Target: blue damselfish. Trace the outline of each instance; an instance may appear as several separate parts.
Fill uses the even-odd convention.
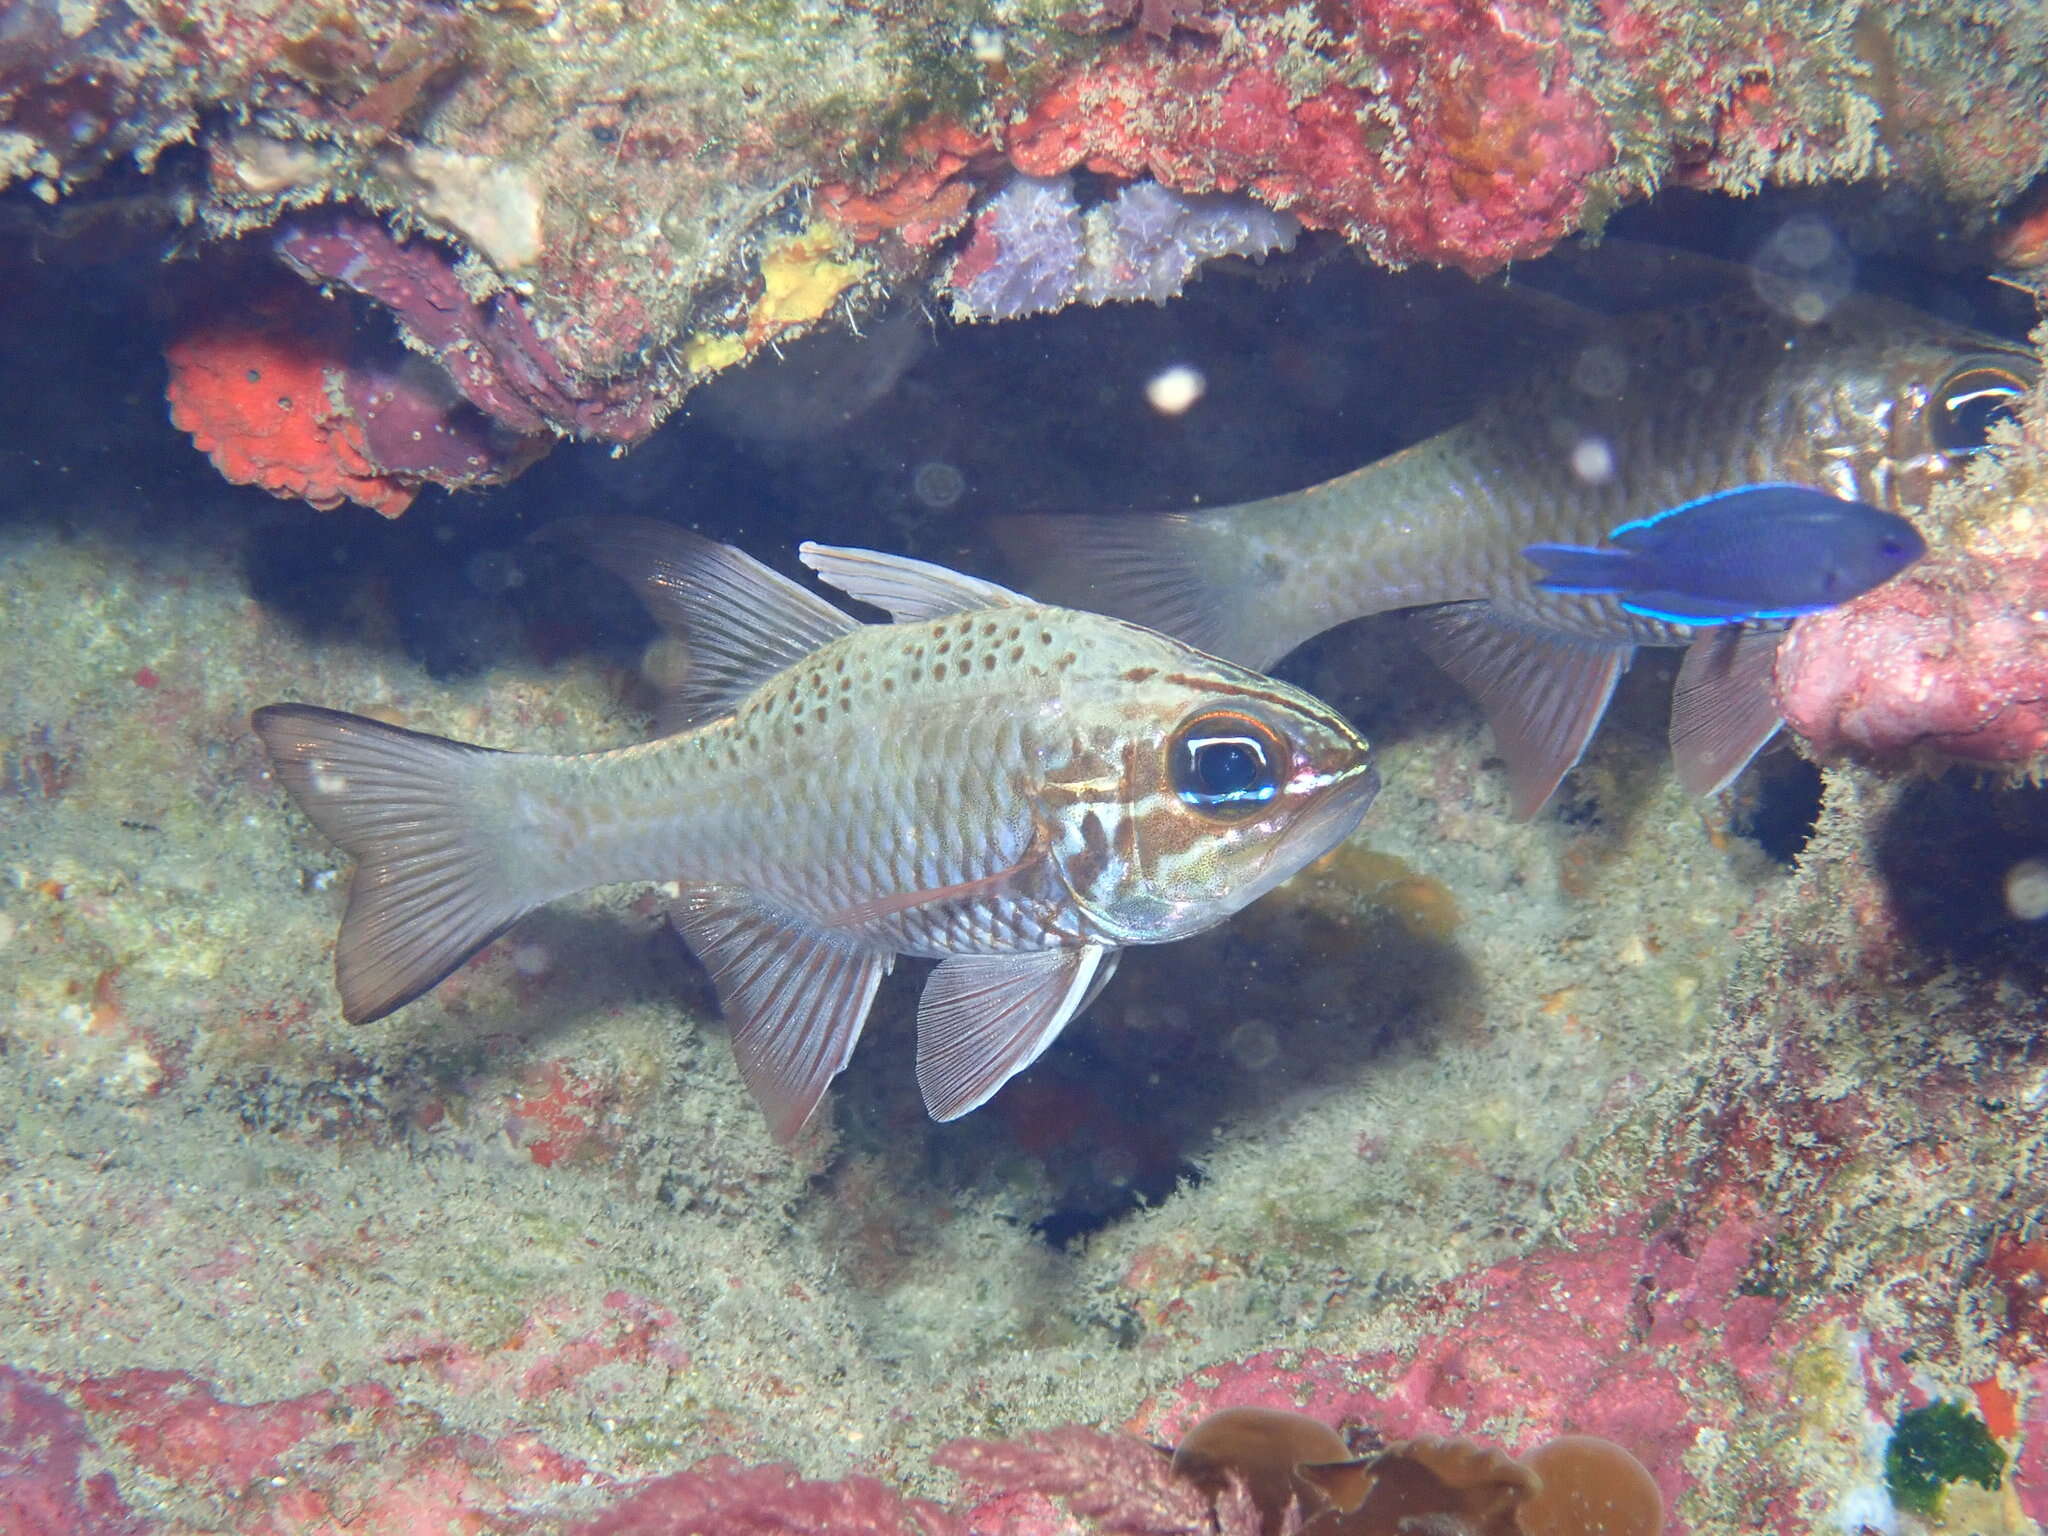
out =
[[[1551,592],[1612,596],[1628,612],[1682,626],[1704,626],[1788,619],[1842,604],[1890,579],[1925,554],[1926,544],[1906,517],[1866,503],[1795,484],[1765,483],[1716,492],[1614,527],[1600,546],[1532,542],[1521,553],[1544,573],[1533,585]]]

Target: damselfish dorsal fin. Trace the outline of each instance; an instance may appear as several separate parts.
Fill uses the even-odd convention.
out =
[[[1485,713],[1509,772],[1512,812],[1517,819],[1530,819],[1545,805],[1566,772],[1576,764],[1607,707],[1619,677],[1633,656],[1633,645],[1607,643],[1539,629],[1503,615],[1484,601],[1443,605],[1421,615],[1422,644],[1434,660],[1473,695]]]
[[[1670,735],[1676,773],[1682,786],[1693,795],[1709,795],[1727,786],[1777,731],[1782,723],[1773,691],[1774,664],[1783,629],[1742,627],[1706,630],[1687,647],[1673,693]]]
[[[887,611],[896,622],[915,622],[955,613],[1026,603],[1030,600],[1000,585],[910,557],[859,549],[822,545],[808,540],[799,546],[799,558],[824,581],[859,601]]]
[[[858,620],[741,551],[670,524],[640,518],[590,518],[550,525],[540,537],[567,545],[631,584],[657,624],[683,641],[690,661],[686,677],[667,691],[659,714],[664,731],[677,731],[725,715],[765,681],[826,644],[860,627]]]

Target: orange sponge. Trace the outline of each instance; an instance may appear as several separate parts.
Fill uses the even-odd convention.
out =
[[[411,504],[416,488],[376,470],[354,417],[338,400],[339,382],[346,372],[348,337],[345,317],[310,293],[280,287],[233,316],[207,315],[190,326],[168,346],[170,418],[231,482],[260,486],[281,497],[301,499],[324,511],[350,500],[392,518]]]

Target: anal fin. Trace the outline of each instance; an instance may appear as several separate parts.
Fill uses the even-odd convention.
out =
[[[780,1143],[792,1140],[814,1112],[829,1083],[847,1064],[882,978],[893,965],[893,955],[815,927],[744,890],[727,887],[687,888],[671,916],[710,974],[729,1022],[739,1069]]]
[[[1777,731],[1782,723],[1773,691],[1773,666],[1783,629],[1711,629],[1692,642],[1685,652],[1673,693],[1670,735],[1676,773],[1681,785],[1693,795],[1710,795],[1727,786]]]
[[[1010,1078],[1036,1060],[1070,1020],[1097,995],[1105,971],[1113,969],[1117,952],[1098,945],[997,955],[960,955],[944,960],[928,980],[918,1008],[917,1075],[927,1108],[934,1120],[952,1121],[986,1102]]]
[[[1533,817],[1552,796],[1565,773],[1577,763],[1606,709],[1621,674],[1633,656],[1633,644],[1604,642],[1551,631],[1502,615],[1485,601],[1444,605],[1421,614],[1421,639],[1431,658],[1472,694],[1486,715],[1509,772],[1512,812],[1518,820]]]

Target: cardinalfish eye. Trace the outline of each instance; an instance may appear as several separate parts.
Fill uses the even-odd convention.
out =
[[[2011,418],[2030,385],[2028,379],[2014,368],[2002,363],[1981,361],[1962,364],[1945,377],[1935,389],[1929,401],[1929,429],[1935,447],[1945,454],[1962,457],[1983,448],[1995,423]]]
[[[1292,755],[1287,743],[1266,723],[1238,711],[1218,710],[1202,713],[1183,723],[1168,745],[1171,785],[1183,803],[1212,817],[1231,819],[1251,815],[1276,798],[1290,770]]]

